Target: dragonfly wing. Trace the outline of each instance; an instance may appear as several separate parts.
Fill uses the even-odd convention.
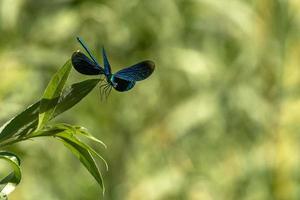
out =
[[[111,69],[110,64],[107,57],[104,47],[102,49],[102,53],[104,65],[104,70],[106,75],[110,75],[111,73]]]
[[[103,69],[99,66],[98,66],[86,56],[86,55],[79,51],[75,51],[77,52],[74,52],[71,59],[73,67],[80,73],[82,74],[89,75],[95,75],[104,74],[104,73]]]
[[[140,81],[145,79],[151,75],[155,68],[155,65],[153,61],[146,60],[129,67],[121,70],[114,74],[115,77],[129,81]]]

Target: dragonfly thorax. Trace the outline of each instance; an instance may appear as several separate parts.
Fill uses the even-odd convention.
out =
[[[116,90],[121,92],[130,90],[135,84],[135,82],[134,81],[130,81],[118,78],[117,76],[116,78],[113,74],[109,76],[108,79],[109,84],[113,86]]]

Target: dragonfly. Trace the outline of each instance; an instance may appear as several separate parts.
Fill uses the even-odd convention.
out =
[[[150,60],[145,60],[126,68],[120,70],[115,73],[112,73],[110,64],[104,48],[102,46],[103,68],[96,59],[91,53],[88,47],[80,37],[76,37],[77,40],[84,49],[88,55],[87,56],[79,50],[78,50],[73,53],[71,58],[72,64],[76,71],[82,74],[87,75],[104,75],[104,77],[100,80],[100,84],[99,88],[100,90],[101,100],[103,95],[107,98],[113,88],[119,92],[124,92],[129,90],[133,88],[137,81],[141,81],[149,77],[153,72],[155,68],[155,63]]]

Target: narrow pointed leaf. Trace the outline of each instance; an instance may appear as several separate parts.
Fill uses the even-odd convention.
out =
[[[92,135],[83,127],[76,127],[76,133],[81,135],[95,142],[99,143],[105,147],[106,148],[107,148],[106,144],[102,141],[98,139]]]
[[[21,180],[20,159],[14,154],[9,152],[0,152],[0,159],[4,160],[8,162],[9,162],[13,169],[13,172],[12,172],[7,176],[1,180],[0,181],[0,196],[6,197],[9,193],[11,193],[20,182]]]
[[[52,78],[49,83],[42,97],[39,110],[39,118],[38,129],[43,127],[52,117],[55,108],[59,100],[62,91],[64,87],[70,72],[72,66],[70,61],[67,61],[65,65],[61,68],[58,71]]]
[[[107,171],[108,169],[108,165],[105,159],[99,154],[91,147],[85,143],[83,142],[73,134],[74,132],[66,131],[58,134],[56,135],[59,137],[63,137],[68,139],[72,141],[77,144],[86,149],[90,152],[92,153],[103,161],[105,165]],[[75,130],[76,133],[77,131]]]
[[[56,136],[56,135],[65,131],[69,131],[69,128],[64,127],[57,125],[51,125],[53,126],[49,126],[42,128],[44,129],[40,129],[34,133],[33,137],[48,136]]]
[[[105,159],[99,154],[91,147],[85,143],[80,140],[80,139],[75,136],[77,135],[81,135],[96,142],[102,144],[106,149],[106,145],[100,140],[96,138],[86,131],[86,129],[82,127],[69,125],[70,124],[60,123],[62,124],[57,124],[46,127],[44,129],[40,130],[35,133],[35,137],[40,136],[51,136],[64,137],[69,139],[86,149],[102,160],[105,165],[105,166],[108,171],[108,165]],[[82,131],[85,130],[84,132]]]
[[[102,189],[104,194],[105,189],[103,183],[103,179],[100,171],[97,165],[88,148],[80,142],[64,132],[56,136],[64,143],[64,144],[80,161],[86,168],[95,179],[98,183]]]
[[[1,127],[0,132],[0,142],[15,135],[17,135],[19,134],[34,123],[38,118],[38,110],[40,103],[41,102],[38,102],[30,106],[25,110],[15,117],[13,118],[7,123],[3,126]],[[37,124],[33,125],[36,126]]]
[[[72,84],[70,88],[65,91],[63,97],[62,95],[55,109],[53,116],[54,117],[62,113],[71,108],[83,99],[86,95],[90,93],[93,88],[99,83],[100,79],[90,79],[78,83]]]

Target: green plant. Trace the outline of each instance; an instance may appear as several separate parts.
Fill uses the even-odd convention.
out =
[[[49,124],[49,122],[56,117],[69,109],[79,102],[96,86],[100,79],[91,79],[76,83],[66,88],[66,82],[72,67],[71,63],[69,60],[64,66],[60,68],[56,74],[52,77],[41,99],[27,108],[9,121],[0,128],[0,159],[6,161],[11,164],[13,171],[1,180],[0,181],[0,199],[7,199],[7,195],[14,190],[21,180],[20,159],[13,153],[4,151],[4,148],[19,142],[38,137],[54,137],[61,141],[81,162],[98,183],[104,192],[104,187],[101,173],[94,159],[95,156],[101,159],[107,168],[107,164],[103,158],[96,151],[83,141],[81,141],[79,137],[85,137],[101,144],[106,147],[104,143],[94,137],[83,127],[62,123]]]

